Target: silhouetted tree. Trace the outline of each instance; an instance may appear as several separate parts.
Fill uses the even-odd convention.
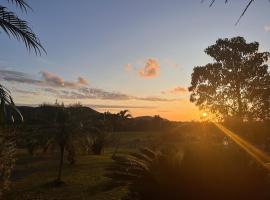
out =
[[[265,109],[264,106],[268,106],[269,111],[269,87],[268,85],[269,81],[268,65],[266,63],[269,58],[269,52],[259,52],[259,42],[246,43],[246,40],[242,37],[235,37],[230,39],[218,39],[215,44],[205,49],[205,53],[214,59],[214,63],[210,63],[204,66],[198,66],[193,69],[191,84],[188,90],[192,92],[190,98],[191,102],[195,103],[201,109],[209,110],[214,113],[223,118],[230,117],[236,117],[241,120],[250,118],[251,115],[253,118],[260,117],[254,114]],[[263,95],[254,95],[262,92],[264,91]],[[268,104],[263,102],[267,100]]]
[[[131,118],[132,116],[129,111],[130,110],[123,110],[121,111],[116,114],[119,118],[123,120]]]
[[[68,154],[67,158],[70,164],[75,164],[75,152],[74,143],[76,138],[75,136],[80,133],[81,125],[80,119],[78,119],[71,113],[72,107],[65,107],[64,104],[60,105],[57,103],[54,105],[41,105],[43,115],[40,120],[40,127],[38,130],[41,134],[39,132],[39,139],[42,139],[44,141],[44,135],[46,137],[47,141],[51,143],[51,144],[55,143],[59,147],[59,151],[60,155],[59,160],[58,175],[55,183],[58,185],[62,183],[62,171],[64,160],[64,155],[66,150]],[[42,143],[46,144],[46,142]]]

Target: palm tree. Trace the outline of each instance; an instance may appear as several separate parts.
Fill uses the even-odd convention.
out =
[[[0,140],[0,197],[1,200],[5,191],[9,189],[9,178],[12,170],[15,164],[15,153],[16,145],[14,129],[12,130],[6,125],[10,124],[14,124],[14,122],[22,121],[23,119],[22,115],[16,107],[11,96],[10,91],[0,84],[0,97],[1,101],[0,116],[1,129]],[[40,42],[38,38],[29,26],[27,22],[19,18],[15,13],[10,11],[5,7],[0,5],[0,26],[2,29],[9,37],[12,36],[19,41],[23,41],[27,49],[29,50],[33,49],[35,53],[40,55],[42,51],[46,52]],[[17,5],[22,11],[26,11],[32,8],[23,0],[6,0],[9,2]]]
[[[38,131],[42,133],[41,135],[45,136],[48,142],[51,144],[55,143],[59,148],[60,156],[59,154],[59,159],[58,174],[55,182],[56,186],[63,184],[62,177],[62,171],[64,163],[64,158],[65,150],[68,154],[67,157],[70,164],[75,164],[75,151],[74,146],[75,134],[78,134],[81,130],[81,122],[73,115],[69,107],[65,107],[63,103],[60,106],[57,102],[55,105],[41,105],[42,111],[42,115],[39,120],[40,120],[40,127]],[[45,139],[41,137],[40,139]]]
[[[118,117],[123,120],[128,119],[132,117],[132,115],[131,115],[129,110],[123,110],[118,113],[117,114]]]
[[[36,35],[29,26],[27,22],[18,17],[14,12],[10,11],[5,7],[0,5],[0,26],[3,30],[9,37],[12,36],[19,41],[23,41],[27,49],[29,50],[33,49],[35,53],[40,55],[42,51],[46,52],[37,36]],[[28,9],[32,8],[27,4],[25,0],[9,0],[7,1],[15,4],[23,11],[27,12]]]
[[[5,192],[9,190],[11,172],[14,167],[15,163],[15,156],[16,144],[15,129],[11,125],[15,123],[24,120],[21,114],[16,107],[11,96],[9,91],[4,86],[0,85],[0,97],[1,101],[0,108],[0,198],[1,200]]]

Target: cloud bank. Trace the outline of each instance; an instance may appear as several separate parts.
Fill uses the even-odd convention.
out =
[[[14,92],[21,94],[26,94],[39,96],[44,95],[51,95],[57,98],[66,99],[90,99],[113,100],[135,100],[156,102],[158,101],[162,102],[175,101],[179,101],[179,99],[170,99],[157,97],[153,96],[145,97],[141,97],[113,91],[109,91],[102,89],[89,87],[87,80],[82,77],[78,77],[76,81],[66,81],[62,77],[57,75],[50,72],[44,71],[40,72],[41,77],[37,78],[28,74],[20,72],[8,70],[0,70],[0,79],[4,80],[4,81],[13,83],[17,86],[22,86],[21,83],[33,86],[34,88],[28,90],[24,88],[23,90],[15,87]]]

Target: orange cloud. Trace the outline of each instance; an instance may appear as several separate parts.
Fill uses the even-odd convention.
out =
[[[126,64],[124,68],[125,68],[126,71],[132,71],[133,69],[133,65],[131,64]]]
[[[161,91],[161,95],[162,93],[164,95],[169,93],[176,94],[186,93],[187,91],[188,90],[184,87],[178,86],[170,90]]]
[[[57,75],[50,72],[44,71],[40,71],[43,81],[40,81],[41,84],[46,85],[58,87],[62,87],[73,88],[80,87],[82,85],[88,85],[88,81],[82,77],[78,77],[76,82],[69,81],[63,80],[65,79]]]
[[[78,77],[77,81],[78,83],[79,84],[84,85],[88,85],[89,84],[87,80],[82,77]]]
[[[179,86],[176,87],[169,92],[176,94],[174,93],[183,93],[187,92],[187,89],[183,87]]]
[[[147,78],[151,78],[155,77],[159,75],[160,66],[158,61],[155,59],[149,58],[147,61],[146,59],[145,66],[140,69],[139,70],[139,75],[142,77]]]

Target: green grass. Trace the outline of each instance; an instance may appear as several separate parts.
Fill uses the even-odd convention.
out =
[[[112,155],[107,153],[100,156],[89,155],[87,156],[78,156],[76,165],[70,165],[65,163],[63,171],[63,181],[66,183],[60,187],[53,187],[51,183],[56,177],[57,173],[58,161],[55,156],[42,156],[31,158],[24,157],[24,160],[19,160],[16,169],[13,179],[14,179],[13,190],[12,189],[11,199],[39,199],[40,196],[43,199],[64,199],[68,200],[83,199],[119,199],[124,194],[125,190],[124,188],[110,188],[110,180],[104,176],[104,168],[108,166],[112,161],[110,157]]]
[[[52,187],[52,181],[56,179],[58,168],[58,154],[39,154],[32,158],[25,150],[19,150],[16,168],[12,178],[13,180],[13,184],[12,191],[9,198],[13,200],[45,200],[85,200],[120,199],[125,194],[126,190],[125,188],[113,188],[110,184],[110,180],[104,176],[105,168],[113,162],[111,156],[114,150],[113,146],[105,148],[104,154],[100,156],[90,155],[78,155],[76,159],[77,161],[75,165],[69,165],[66,161],[63,170],[63,181],[66,183],[60,187]],[[141,132],[137,133],[133,132],[129,133],[125,132],[118,133],[120,146],[118,150],[118,154],[126,154],[132,151],[136,151],[140,146],[144,146],[147,142],[160,135],[161,134],[155,133]]]

